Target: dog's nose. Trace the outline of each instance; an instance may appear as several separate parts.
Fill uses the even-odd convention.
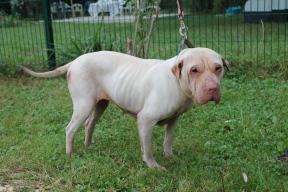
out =
[[[218,85],[207,85],[206,89],[208,93],[214,93],[218,91],[219,87]]]

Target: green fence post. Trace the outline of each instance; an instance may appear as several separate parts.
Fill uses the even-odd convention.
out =
[[[56,63],[55,55],[54,46],[53,32],[51,15],[50,4],[50,0],[42,0],[43,10],[43,14],[45,26],[46,42],[47,46],[48,62],[50,71],[51,70],[55,69]]]

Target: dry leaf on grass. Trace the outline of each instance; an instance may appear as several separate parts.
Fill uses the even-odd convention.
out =
[[[116,161],[117,164],[121,164],[123,160],[122,159],[118,159],[120,160]]]
[[[228,131],[232,131],[233,130],[229,127],[231,126],[225,126],[224,129],[225,127]]]
[[[181,154],[180,148],[178,151],[178,156],[182,155]]]

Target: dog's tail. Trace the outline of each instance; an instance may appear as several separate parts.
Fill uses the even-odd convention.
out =
[[[71,61],[70,63],[69,63],[54,70],[46,72],[40,73],[35,72],[25,67],[21,66],[21,69],[27,73],[33,76],[38,77],[52,77],[61,75],[67,72],[69,68],[72,63]]]

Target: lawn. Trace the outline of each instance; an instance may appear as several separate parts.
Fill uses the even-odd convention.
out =
[[[170,162],[162,156],[165,128],[159,126],[155,128],[153,136],[154,156],[157,162],[167,168],[167,173],[151,169],[141,160],[140,144],[136,122],[133,118],[121,112],[115,105],[111,104],[97,125],[93,137],[93,146],[84,148],[84,126],[78,130],[75,140],[75,153],[72,159],[65,154],[65,127],[69,122],[72,112],[72,104],[64,77],[49,79],[40,79],[29,77],[10,78],[1,76],[0,81],[0,117],[0,185],[12,185],[17,191],[31,191],[37,189],[50,188],[54,191],[202,191],[288,191],[288,165],[278,163],[277,157],[283,155],[288,146],[287,116],[288,112],[287,102],[288,88],[288,82],[277,78],[249,77],[243,74],[237,78],[230,77],[226,75],[221,85],[222,89],[222,98],[219,106],[211,102],[201,107],[198,103],[188,112],[182,115],[174,134],[173,151],[175,155],[176,162]],[[248,182],[244,181],[242,173],[247,174]]]

